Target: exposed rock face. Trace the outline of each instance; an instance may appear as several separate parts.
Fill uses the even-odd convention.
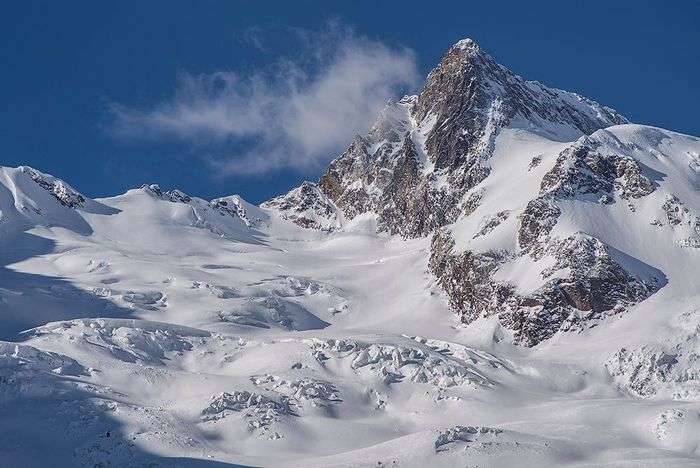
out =
[[[317,186],[322,194],[315,193],[316,186],[306,183],[288,194],[267,203],[303,227],[328,228],[338,224],[338,210],[347,221],[364,212],[376,212],[378,230],[409,237],[423,236],[455,221],[465,208],[461,203],[467,191],[486,178],[490,171],[488,160],[493,151],[495,139],[502,127],[526,122],[548,132],[553,129],[573,137],[627,121],[614,111],[575,94],[548,88],[536,82],[528,82],[497,63],[468,38],[454,45],[430,74],[419,96],[408,96],[395,103],[389,103],[367,135],[356,137],[348,149],[330,164]]]
[[[598,239],[582,234],[546,243],[542,253],[554,257],[555,263],[541,272],[543,285],[528,294],[520,294],[514,285],[507,282],[494,280],[493,275],[501,265],[516,258],[515,254],[503,251],[472,252],[454,253],[454,242],[447,231],[440,231],[433,236],[429,267],[447,294],[451,307],[458,312],[463,323],[470,323],[481,317],[497,315],[501,324],[514,332],[515,342],[527,346],[533,346],[561,331],[578,330],[592,326],[600,319],[623,311],[631,305],[647,297],[663,284],[663,276],[646,282],[627,272],[612,256],[609,248]]]
[[[237,217],[243,221],[248,227],[256,227],[263,223],[264,218],[259,211],[260,211],[245,201],[240,196],[234,195],[232,196],[219,198],[215,199],[210,202],[211,206],[216,209],[222,214]]]
[[[41,187],[49,192],[60,204],[69,208],[73,208],[84,207],[86,200],[82,195],[66,184],[62,181],[46,174],[43,174],[25,166],[20,168],[25,173],[29,175],[33,181]]]
[[[580,233],[563,238],[552,237],[551,233],[562,212],[558,202],[583,198],[594,203],[611,204],[617,201],[643,197],[654,191],[654,183],[644,175],[639,164],[633,158],[617,153],[611,154],[599,152],[600,143],[594,139],[584,138],[561,152],[552,168],[543,176],[538,196],[528,202],[519,217],[517,235],[519,251],[454,251],[454,241],[447,230],[438,231],[433,237],[429,267],[448,296],[450,304],[460,315],[463,322],[470,323],[480,317],[497,315],[502,325],[512,330],[518,343],[531,347],[561,331],[579,330],[590,326],[606,316],[616,314],[648,296],[665,283],[661,272],[653,272],[649,278],[640,279],[631,274],[616,260],[612,250],[599,239]],[[542,285],[527,294],[518,294],[514,283],[493,280],[494,273],[504,264],[523,257],[530,262],[536,262],[548,257],[553,264],[539,272]],[[474,238],[486,235],[508,217],[507,212],[499,212],[481,221]]]
[[[580,233],[562,239],[550,236],[562,212],[557,202],[582,198],[594,203],[611,204],[617,201],[644,197],[654,191],[654,183],[644,175],[639,163],[632,158],[620,153],[599,153],[600,143],[593,139],[584,138],[561,152],[553,167],[542,179],[539,195],[528,203],[521,214],[518,232],[519,251],[453,252],[454,244],[446,230],[434,234],[431,251],[430,268],[447,294],[451,305],[460,315],[463,322],[469,323],[480,317],[497,314],[502,325],[514,331],[516,341],[529,347],[559,332],[586,328],[605,316],[620,313],[631,305],[644,299],[665,283],[661,272],[653,272],[648,278],[640,279],[627,271],[614,257],[610,248],[594,237]],[[546,257],[553,259],[553,265],[540,271],[542,286],[526,295],[516,294],[516,285],[492,280],[493,273],[505,262],[521,256],[529,257],[529,261],[538,261]],[[485,235],[507,217],[506,212],[500,212],[482,221],[474,238]]]
[[[332,230],[340,225],[340,215],[334,203],[321,191],[317,185],[309,182],[304,182],[301,186],[284,195],[268,201],[262,204],[263,208],[275,210],[284,218],[289,220],[301,227],[325,230]]]
[[[238,232],[244,232],[251,228],[255,229],[265,222],[268,216],[259,208],[249,204],[236,195],[216,199],[209,201],[196,197],[192,197],[179,190],[162,190],[157,184],[148,184],[141,187],[142,191],[152,197],[174,203],[185,205],[190,209],[187,220],[192,226],[208,230],[218,236],[230,238],[234,238]]]
[[[662,208],[666,216],[668,222],[674,231],[676,243],[683,247],[700,248],[700,217],[696,216],[676,195],[667,195],[662,205]]]
[[[508,258],[508,254],[504,252],[493,251],[478,253],[470,251],[459,253],[454,252],[454,241],[447,231],[440,231],[433,236],[429,263],[429,267],[448,296],[451,307],[459,313],[463,322],[469,323],[480,317],[505,308],[509,300],[513,295],[513,286],[494,281],[490,278],[500,264]]]
[[[521,217],[521,222],[518,237],[519,244],[523,250],[534,250],[533,255],[541,255],[543,245],[561,213],[557,200],[576,199],[585,199],[596,203],[611,204],[618,200],[626,200],[644,197],[654,191],[654,184],[643,173],[639,163],[632,158],[620,153],[602,153],[597,150],[602,144],[595,139],[583,138],[561,152],[553,168],[544,175],[541,183],[539,196],[529,202]]]

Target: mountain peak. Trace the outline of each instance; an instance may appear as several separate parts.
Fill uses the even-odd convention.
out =
[[[456,52],[462,55],[474,56],[482,53],[482,49],[480,47],[473,39],[469,38],[463,38],[458,41],[451,46],[448,53],[452,52]]]
[[[469,38],[463,38],[458,41],[452,45],[451,49],[466,50],[478,52],[480,51],[480,47],[473,39]]]
[[[504,128],[518,128],[554,141],[571,141],[602,128],[628,122],[620,114],[589,99],[524,79],[500,64],[471,39],[465,38],[452,45],[440,62],[430,73],[419,95],[404,98],[397,104],[388,104],[366,136],[355,138],[346,151],[332,162],[312,191],[308,186],[275,201],[279,211],[288,213],[290,219],[296,219],[310,207],[322,218],[332,221],[320,224],[305,213],[302,224],[312,227],[335,225],[338,219],[351,219],[365,212],[379,213],[378,229],[411,237],[427,235],[457,219],[463,211],[463,197],[490,173],[489,159],[494,152],[497,137]]]

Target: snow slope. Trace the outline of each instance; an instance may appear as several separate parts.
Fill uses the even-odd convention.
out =
[[[688,467],[700,465],[700,227],[700,139],[635,124],[614,125],[587,133],[539,121],[534,132],[517,115],[566,115],[534,109],[524,100],[516,117],[493,134],[488,157],[481,160],[486,176],[466,189],[460,202],[474,202],[431,235],[400,237],[381,229],[388,213],[347,211],[311,183],[256,208],[235,195],[211,201],[150,185],[114,197],[92,200],[58,179],[27,167],[0,169],[0,421],[0,465],[29,467],[118,466],[650,466]],[[599,315],[566,308],[566,321],[531,322],[535,341],[523,342],[509,320],[516,315],[514,301],[454,314],[455,290],[474,285],[469,297],[488,297],[502,285],[535,317],[552,318],[531,302],[574,284],[589,284],[601,297],[576,297],[573,304],[623,302]],[[553,99],[580,109],[579,123],[622,119],[611,110],[560,91]],[[450,274],[435,275],[436,238],[452,239],[447,255],[456,260]],[[415,125],[402,113],[383,116],[374,132],[388,135],[398,126]],[[548,95],[546,88],[517,78],[505,80],[525,94]],[[428,132],[418,126],[407,131],[416,148],[424,147]],[[414,153],[426,174],[436,168],[428,153]],[[467,276],[461,268],[474,258],[484,260]],[[468,52],[475,46],[466,41],[453,46]],[[583,282],[603,277],[603,284]]]
[[[531,350],[508,344],[503,328],[488,318],[465,327],[452,317],[438,288],[426,268],[428,239],[407,240],[374,234],[362,225],[330,234],[300,229],[271,216],[260,230],[225,224],[202,223],[189,204],[165,200],[139,188],[121,196],[95,201],[103,211],[77,209],[71,214],[82,221],[66,227],[48,219],[23,232],[43,242],[4,243],[5,251],[16,251],[3,274],[36,277],[52,285],[41,289],[28,281],[3,282],[1,307],[6,341],[0,349],[3,382],[0,404],[4,432],[13,434],[0,442],[0,458],[11,465],[47,466],[46,452],[51,452],[51,466],[91,466],[100,463],[138,467],[154,460],[164,466],[190,466],[205,462],[259,466],[362,466],[379,463],[406,466],[481,464],[491,466],[620,465],[633,458],[641,465],[695,466],[698,461],[697,431],[700,426],[697,380],[661,381],[655,394],[627,392],[627,374],[607,373],[619,369],[618,349],[633,345],[650,347],[665,345],[659,327],[681,327],[697,341],[697,310],[677,293],[691,286],[679,271],[660,264],[676,291],[665,300],[651,298],[618,321],[578,334],[565,334]],[[9,332],[7,317],[19,302],[24,299],[23,327],[39,326],[20,334]],[[41,210],[62,209],[59,202],[46,198]],[[40,308],[50,302],[59,321],[52,320]],[[652,299],[654,319],[639,323],[634,317],[650,314]],[[685,358],[686,370],[698,365]]]

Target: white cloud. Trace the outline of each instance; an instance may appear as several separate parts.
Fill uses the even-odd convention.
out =
[[[114,118],[110,129],[114,135],[128,138],[166,140],[176,139],[193,144],[210,155],[219,172],[231,174],[251,174],[287,168],[308,172],[319,168],[346,146],[354,135],[366,131],[387,99],[415,86],[418,76],[414,55],[410,50],[392,48],[382,43],[333,28],[317,35],[303,34],[303,52],[295,59],[280,60],[270,71],[247,74],[225,71],[197,76],[181,74],[177,91],[171,99],[150,109],[136,109],[116,104],[109,106]]]

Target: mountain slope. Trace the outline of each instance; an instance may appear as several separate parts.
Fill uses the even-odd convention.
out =
[[[628,121],[613,110],[580,96],[526,81],[499,64],[468,38],[453,45],[429,76],[421,93],[387,106],[365,138],[357,136],[348,149],[330,164],[316,186],[309,183],[264,205],[303,227],[337,228],[361,215],[375,217],[377,230],[409,237],[433,235],[430,265],[452,306],[467,324],[484,315],[498,315],[518,343],[533,346],[559,332],[595,326],[605,317],[618,314],[664,287],[668,280],[660,262],[643,262],[648,244],[659,235],[681,247],[697,248],[700,238],[698,207],[697,139],[649,127],[620,125]],[[625,236],[623,228],[639,203],[641,211],[635,215],[639,236]],[[694,265],[695,254],[672,249],[671,258],[691,256]],[[617,232],[596,230],[599,225],[619,226]],[[597,204],[605,209],[585,209]]]
[[[529,466],[697,466],[700,459],[700,289],[700,139],[626,121],[615,112],[584,98],[520,79],[467,40],[453,45],[419,94],[388,105],[367,136],[357,138],[316,183],[307,183],[257,208],[236,195],[209,201],[149,184],[117,196],[93,200],[59,179],[27,167],[0,169],[0,340],[0,451],[0,464],[10,466]]]
[[[497,314],[503,324],[514,331],[516,341],[528,345],[534,345],[560,331],[577,330],[598,325],[609,316],[617,315],[659,290],[674,297],[691,297],[697,294],[696,287],[683,272],[694,269],[700,259],[697,242],[700,231],[700,219],[693,207],[700,206],[697,189],[700,178],[693,165],[699,141],[695,138],[644,126],[624,125],[601,130],[565,146],[553,145],[534,147],[510,139],[533,142],[533,137],[517,130],[505,132],[497,142],[493,162],[493,178],[475,187],[471,195],[479,198],[471,213],[434,236],[431,255],[431,268],[465,322],[470,322],[482,316]]]

